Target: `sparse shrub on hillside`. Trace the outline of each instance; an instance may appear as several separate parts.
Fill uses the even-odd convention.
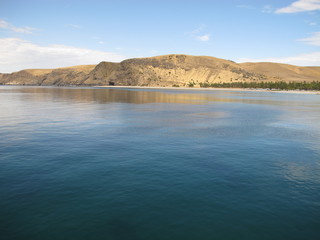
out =
[[[211,86],[208,82],[204,82],[206,83],[201,83],[199,84],[201,88],[207,88]]]
[[[208,87],[219,88],[257,88],[268,89],[289,90],[320,90],[320,83],[319,81],[307,82],[286,82],[282,81],[276,82],[267,82],[261,81],[263,82],[235,82],[223,83],[225,82],[217,83],[200,83],[200,87],[204,87],[204,88]]]
[[[189,87],[194,87],[195,86],[195,82],[193,81],[194,82],[190,82],[186,85]]]

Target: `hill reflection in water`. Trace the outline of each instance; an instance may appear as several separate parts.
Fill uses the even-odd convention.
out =
[[[115,89],[111,88],[86,88],[56,87],[7,87],[0,89],[0,93],[10,92],[25,93],[20,97],[36,100],[68,101],[85,102],[89,103],[92,102],[104,104],[105,103],[129,103],[136,104],[159,103],[175,103],[198,104],[205,104],[208,102],[235,102],[253,104],[286,105],[284,106],[300,104],[298,96],[292,95],[286,96],[286,94],[279,93],[257,92],[245,91],[195,90],[151,89],[131,89],[119,88]]]

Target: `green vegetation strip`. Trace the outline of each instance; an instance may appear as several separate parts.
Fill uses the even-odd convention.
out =
[[[289,90],[320,90],[320,83],[319,81],[307,82],[288,82],[281,81],[277,82],[243,82],[221,83],[200,83],[200,87],[205,88],[211,87],[214,88],[257,88],[268,89]]]

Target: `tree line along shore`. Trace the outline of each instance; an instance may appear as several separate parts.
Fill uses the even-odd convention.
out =
[[[269,81],[271,82],[232,82],[210,83],[201,83],[190,82],[186,85],[173,84],[172,87],[185,87],[192,88],[196,87],[205,88],[233,88],[252,89],[256,89],[279,90],[295,90],[316,91],[320,91],[320,81],[306,82],[285,82],[283,81],[275,82]],[[86,87],[93,86],[98,86],[93,84],[89,85],[88,84],[82,85],[65,84],[58,86],[65,87],[70,86],[74,87],[78,86],[79,87],[88,86]],[[0,85],[14,86],[40,86],[35,84],[6,84],[0,83]],[[129,87],[124,85],[118,85],[118,87]],[[57,86],[55,85],[43,85],[46,86]],[[135,87],[135,85],[128,85],[132,87]],[[147,87],[149,86],[143,85],[141,87]],[[106,87],[106,84],[101,86]],[[111,87],[108,84],[107,87]],[[137,88],[140,85],[136,85]]]
[[[199,83],[200,88],[244,88],[263,89],[267,89],[288,90],[315,90],[320,91],[320,81],[304,82],[287,82],[283,81],[275,82],[270,81],[268,82],[229,82],[223,83],[225,82],[219,83]],[[193,87],[195,86],[195,82],[190,82],[187,87]]]

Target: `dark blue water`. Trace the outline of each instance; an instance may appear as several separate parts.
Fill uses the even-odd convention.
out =
[[[0,87],[0,239],[70,239],[151,240],[272,239],[320,239],[320,95],[233,91],[157,90],[21,87]]]

